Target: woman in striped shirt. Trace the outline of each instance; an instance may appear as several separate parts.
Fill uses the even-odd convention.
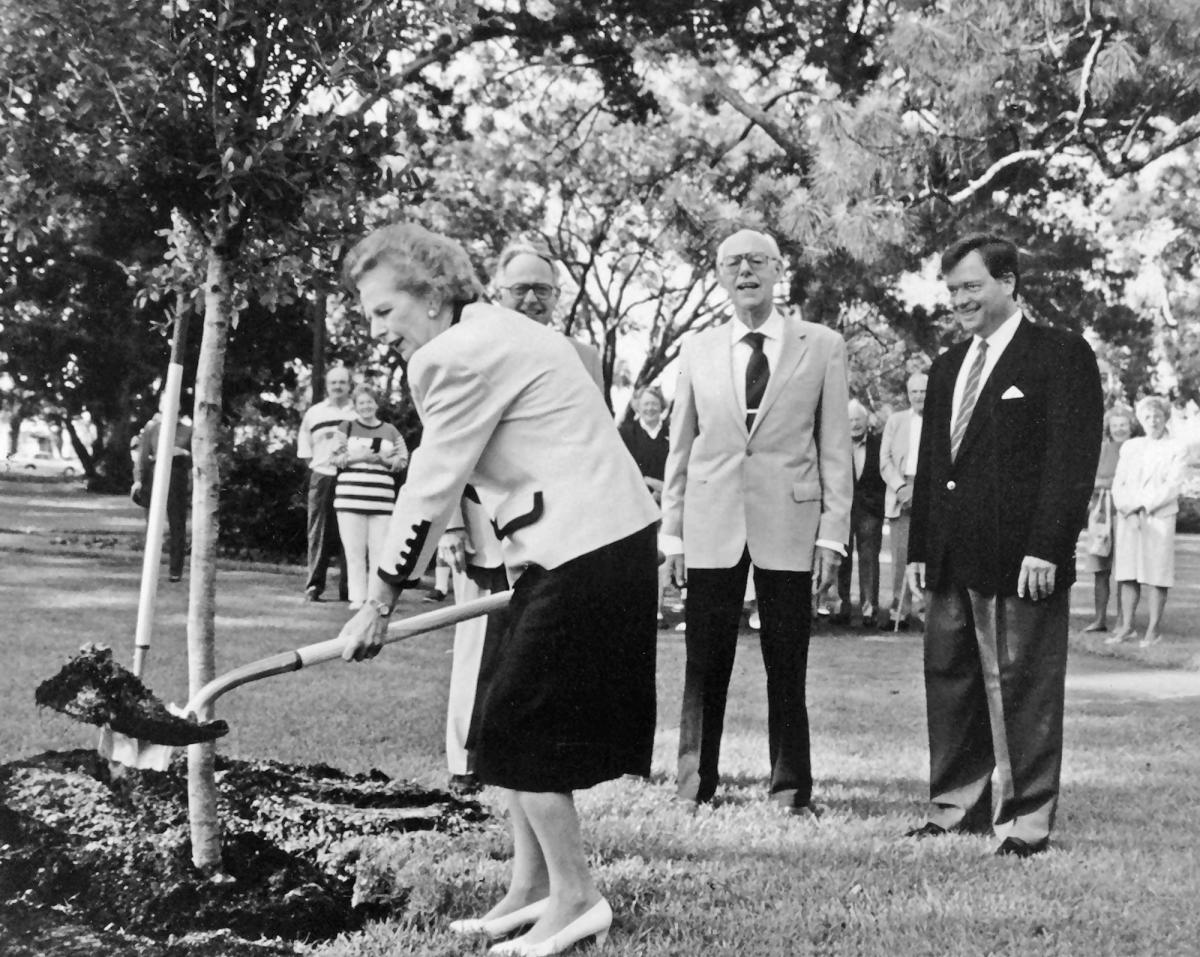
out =
[[[379,563],[398,490],[397,473],[408,464],[408,449],[395,426],[378,420],[378,399],[374,389],[361,384],[354,392],[353,398],[356,418],[346,422],[340,427],[345,437],[341,449],[332,460],[339,468],[335,490],[334,507],[347,564],[348,594],[351,609],[361,608],[366,598],[369,569]]]

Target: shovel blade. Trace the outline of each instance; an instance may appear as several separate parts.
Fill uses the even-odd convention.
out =
[[[108,726],[102,727],[97,749],[101,757],[134,769],[164,772],[168,769],[174,750],[171,746],[148,742],[114,731]]]

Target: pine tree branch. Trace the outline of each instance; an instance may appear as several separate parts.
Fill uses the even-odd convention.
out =
[[[1172,152],[1200,139],[1200,114],[1196,114],[1179,124],[1171,133],[1149,147],[1146,153],[1135,158],[1128,157],[1127,152],[1131,147],[1129,140],[1135,132],[1132,130],[1123,145],[1120,158],[1114,161],[1101,148],[1093,152],[1106,174],[1115,178],[1139,171],[1156,160]],[[1143,117],[1139,117],[1136,125],[1142,125]]]
[[[784,152],[787,156],[799,165],[807,165],[808,157],[805,150],[764,110],[752,104],[733,88],[714,70],[710,68],[703,71],[704,75],[715,91],[722,99],[737,111],[760,127]]]

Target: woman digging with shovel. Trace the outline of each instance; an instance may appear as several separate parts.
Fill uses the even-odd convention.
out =
[[[564,336],[513,311],[477,301],[481,289],[467,255],[456,242],[408,223],[374,231],[349,252],[344,269],[347,284],[356,290],[373,336],[398,350],[408,364],[408,382],[425,430],[392,516],[383,560],[369,588],[367,603],[342,629],[347,660],[369,660],[379,652],[393,607],[404,583],[428,565],[451,512],[467,489],[492,516],[515,587],[501,638],[484,653],[495,658],[487,687],[479,690],[472,745],[481,782],[504,788],[515,850],[508,892],[485,915],[450,925],[455,932],[500,938],[528,928],[523,935],[491,947],[494,954],[545,955],[561,953],[583,939],[605,939],[613,916],[588,870],[572,792],[628,773],[649,774],[655,711],[656,507],[591,380]]]

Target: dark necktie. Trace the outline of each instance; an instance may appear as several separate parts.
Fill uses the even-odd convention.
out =
[[[764,334],[756,332],[749,332],[743,338],[751,347],[752,351],[746,370],[745,388],[747,413],[746,418],[747,430],[751,429],[765,393],[770,373],[768,361],[763,350]]]
[[[951,461],[955,461],[963,438],[978,398],[983,369],[986,359],[987,342],[980,340],[964,389],[960,408],[954,423],[951,439]]]

